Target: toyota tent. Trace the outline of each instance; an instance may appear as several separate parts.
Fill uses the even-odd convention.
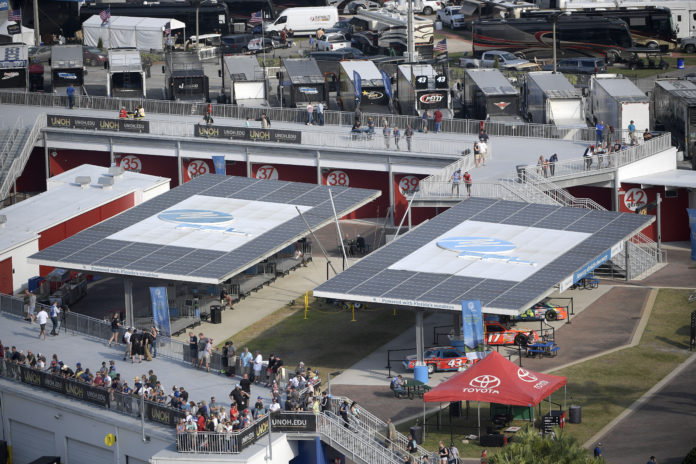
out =
[[[0,26],[0,43],[23,43],[29,45],[34,45],[35,41],[34,30],[30,28],[20,25],[20,33],[16,34],[10,34],[7,28],[18,23],[5,20]]]
[[[566,377],[557,376],[529,371],[518,366],[494,351],[462,373],[458,374],[427,392],[423,397],[425,402],[447,402],[472,401],[531,407],[537,405],[555,391],[566,385]]]
[[[140,50],[152,50],[159,51],[164,49],[165,38],[164,33],[168,23],[172,30],[185,28],[185,24],[175,19],[119,16],[111,16],[108,22],[103,22],[99,15],[93,15],[82,24],[84,44],[90,46],[97,46],[101,38],[104,48],[136,48]]]

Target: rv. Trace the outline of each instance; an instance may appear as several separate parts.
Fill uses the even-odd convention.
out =
[[[353,27],[353,40],[358,48],[367,54],[402,55],[407,51],[407,30],[408,18],[406,14],[385,9],[373,11],[362,10],[349,21]],[[422,58],[429,59],[433,58],[434,29],[432,19],[414,16],[413,21],[414,30],[413,34],[416,53]]]
[[[563,74],[547,71],[529,72],[522,87],[523,111],[529,122],[548,124],[565,127],[587,127],[585,120],[583,97],[581,91],[572,85]]]
[[[83,54],[82,45],[54,45],[51,50],[51,80],[54,93],[65,94],[67,87],[73,86],[75,90],[75,95],[83,94],[84,76],[86,72],[83,65]]]
[[[671,80],[656,80],[652,97],[655,129],[670,131],[672,138],[672,142],[678,150],[683,151],[685,158],[690,158],[692,169],[696,170],[696,83],[686,80]]]
[[[302,58],[298,59],[284,59],[282,64],[280,81],[281,83],[281,92],[282,106],[289,107],[306,107],[309,102],[315,105],[321,102],[327,105],[327,93],[325,78],[318,65],[316,60],[312,58]]]
[[[162,68],[165,78],[165,95],[167,99],[172,100],[200,101],[209,102],[209,85],[208,78],[204,72],[203,66],[196,52],[168,52],[165,56],[165,64]]]
[[[279,34],[283,29],[292,30],[295,35],[307,35],[314,34],[320,28],[327,29],[333,27],[334,24],[339,21],[338,11],[335,6],[324,6],[322,7],[302,7],[288,8],[282,11],[273,22],[264,23],[263,27],[266,34]]]
[[[267,99],[267,83],[264,70],[260,66],[256,57],[248,55],[231,55],[224,57],[224,91],[228,102],[241,106],[258,107],[269,107]]]
[[[346,111],[354,111],[357,105],[362,112],[373,113],[391,113],[389,105],[389,97],[385,88],[382,74],[374,63],[370,61],[341,61],[339,69],[339,79],[338,101],[342,109]]]
[[[641,132],[650,126],[650,120],[649,99],[633,82],[621,75],[613,74],[597,74],[590,79],[589,100],[586,106],[587,119],[594,125],[603,120],[606,126],[611,125],[617,130],[626,130],[631,120],[633,120],[637,131]]]
[[[146,76],[141,61],[141,57],[139,51],[134,49],[111,49],[108,51],[107,90],[107,94],[112,97],[137,98],[146,98]]]
[[[435,111],[439,108],[445,118],[453,118],[452,105],[449,93],[449,84],[446,71],[429,64],[402,64],[397,67],[397,96],[400,112],[404,115],[419,115],[428,110]]]
[[[466,69],[462,95],[465,112],[469,118],[484,120],[495,122],[521,123],[520,112],[520,103],[519,92],[498,69]]]
[[[28,45],[14,43],[0,46],[0,88],[3,90],[9,90],[14,89],[23,91],[27,90],[29,82],[29,70]]]

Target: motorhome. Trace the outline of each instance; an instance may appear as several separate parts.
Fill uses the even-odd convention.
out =
[[[363,10],[354,16],[350,21],[353,27],[353,40],[358,48],[367,54],[373,55],[377,54],[402,56],[407,50],[407,34],[408,16],[403,13],[386,9],[373,11]],[[414,16],[413,31],[415,50],[419,57],[428,59],[433,58],[434,28],[432,19]]]
[[[553,124],[560,127],[587,127],[584,111],[584,100],[581,90],[574,87],[563,74],[546,71],[530,72],[526,75],[522,91],[523,114],[527,117],[528,122],[547,124]]]
[[[79,95],[84,93],[84,76],[86,72],[83,63],[83,52],[82,45],[54,45],[51,50],[51,82],[54,93],[65,95],[67,88],[72,85],[75,91],[75,95]]]
[[[259,64],[256,56],[244,55],[230,55],[224,57],[224,91],[227,101],[240,106],[259,107],[268,107],[268,86],[264,70]]]
[[[107,94],[112,97],[137,98],[146,98],[146,76],[141,61],[141,57],[139,51],[134,49],[111,49],[108,51],[107,72]]]
[[[400,113],[406,115],[421,115],[425,111],[434,111],[439,108],[445,118],[453,118],[452,103],[450,96],[449,85],[446,71],[429,64],[402,64],[397,66],[397,96]]]
[[[165,94],[167,99],[172,100],[198,101],[209,102],[209,83],[208,78],[205,74],[202,64],[196,52],[182,52],[172,51],[165,54],[165,63],[162,68],[165,78]]]
[[[325,78],[318,65],[316,60],[312,58],[285,58],[282,63],[280,79],[280,90],[282,101],[282,106],[287,107],[305,107],[310,103],[314,104],[323,103],[326,107],[328,93]]]
[[[338,98],[340,107],[346,111],[354,111],[357,105],[362,112],[373,113],[391,113],[389,98],[382,74],[374,63],[370,61],[341,61],[339,69],[339,81]]]

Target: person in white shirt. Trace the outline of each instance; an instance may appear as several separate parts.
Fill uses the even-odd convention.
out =
[[[274,397],[273,402],[269,409],[270,409],[270,412],[275,412],[280,410],[281,409],[277,399],[275,398]]]
[[[133,328],[129,328],[124,334],[123,336],[123,340],[125,344],[125,351],[123,360],[126,361],[128,356],[129,358],[131,354],[131,341],[130,343],[132,332],[133,334]]]
[[[261,374],[263,363],[263,359],[261,354],[258,350],[255,358],[253,362],[254,379],[253,381],[254,383],[258,383],[261,379]]]
[[[213,340],[212,338],[208,338],[205,349],[204,358],[206,366],[206,371],[210,373],[210,362],[213,352],[213,343],[212,345]]]
[[[46,325],[48,318],[48,314],[43,306],[37,315],[36,318],[40,326],[40,329],[39,340],[43,334],[43,336],[45,341],[46,337]]]
[[[54,302],[50,309],[50,315],[49,313],[52,323],[52,330],[51,335],[58,335],[57,329],[58,327],[58,317],[60,313],[60,309],[57,304],[57,302]]]
[[[480,140],[479,144],[479,148],[481,157],[481,161],[483,162],[483,166],[486,166],[486,162],[487,152],[488,148],[486,143]]]

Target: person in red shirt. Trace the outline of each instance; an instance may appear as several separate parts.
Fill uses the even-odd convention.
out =
[[[472,197],[471,196],[472,178],[468,171],[464,173],[463,177],[465,184],[468,196],[468,197]]]
[[[198,431],[202,432],[206,431],[206,421],[205,416],[201,413],[203,412],[198,411],[197,416],[198,414],[197,423]]]
[[[441,124],[443,116],[443,115],[439,108],[435,111],[434,116],[435,132],[438,133],[441,131]]]
[[[127,119],[128,117],[127,111],[126,111],[125,107],[122,107],[119,112],[119,118],[123,119]]]

